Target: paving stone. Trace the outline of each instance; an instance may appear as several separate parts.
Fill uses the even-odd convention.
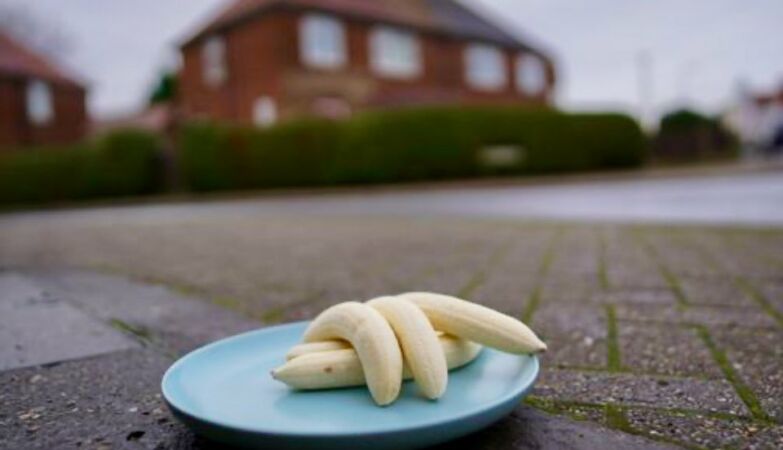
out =
[[[490,274],[487,280],[480,284],[472,293],[468,298],[472,301],[477,302],[496,309],[501,310],[518,317],[526,307],[527,301],[536,288],[538,280],[533,276],[525,274],[520,274],[507,270],[499,270]]]
[[[542,303],[556,302],[581,304],[592,299],[596,292],[601,291],[597,280],[583,278],[579,279],[555,278],[550,276],[541,287],[539,294]]]
[[[309,319],[333,303],[410,290],[430,290],[459,294],[519,317],[527,309],[531,292],[539,294],[531,325],[550,344],[537,390],[544,399],[570,408],[561,414],[584,413],[586,430],[559,427],[555,418],[533,419],[521,412],[494,428],[464,441],[469,448],[607,448],[589,434],[603,430],[600,408],[575,409],[573,402],[600,403],[608,401],[629,407],[636,414],[646,408],[671,408],[751,415],[689,327],[707,327],[717,346],[725,351],[741,381],[751,389],[768,415],[780,421],[780,325],[758,303],[740,295],[730,280],[738,276],[750,281],[780,312],[783,265],[774,263],[783,252],[783,231],[730,230],[704,227],[663,227],[534,223],[443,217],[425,219],[365,214],[358,210],[348,215],[324,214],[280,201],[278,209],[254,209],[242,204],[216,204],[194,213],[189,206],[45,213],[0,219],[0,268],[33,268],[24,275],[67,309],[78,312],[87,322],[126,324],[146,346],[132,351],[179,354],[204,342],[270,322]],[[74,416],[63,423],[91,439],[82,446],[192,448],[213,447],[179,428],[160,433],[150,428],[136,442],[116,440],[108,424],[86,413],[80,421]],[[621,372],[608,373],[606,304],[616,311]],[[725,435],[707,428],[727,426],[723,418],[714,423],[678,424],[678,439],[687,444]],[[737,421],[761,426],[746,443],[748,448],[779,442],[779,428],[750,418]],[[692,305],[682,308],[662,271],[678,279]],[[57,365],[76,374],[80,363],[101,371],[92,358]],[[0,407],[24,390],[18,386],[4,389]],[[633,449],[656,444],[621,434]],[[2,441],[0,447],[17,448],[23,431],[13,430],[14,441]],[[140,372],[154,372],[156,365],[137,361]],[[143,289],[123,278],[155,282]],[[111,354],[97,357],[112,370]],[[82,270],[97,270],[116,275],[90,275]],[[649,429],[663,431],[651,417]],[[582,433],[587,440],[567,440]],[[51,441],[34,441],[42,449]],[[745,336],[749,329],[762,337]],[[639,372],[663,372],[661,377]],[[13,416],[2,415],[2,424]]]
[[[596,449],[600,448],[623,449],[673,449],[673,446],[599,427],[591,426],[585,423],[559,419],[527,407],[520,407],[507,418],[482,431],[450,443],[432,448],[432,450],[469,449],[554,449]]]
[[[676,296],[672,290],[667,288],[652,289],[648,288],[640,289],[634,289],[626,288],[624,289],[613,289],[605,291],[594,292],[591,296],[591,301],[602,303],[610,303],[614,304],[621,303],[645,303],[672,306],[676,305],[678,301]]]
[[[725,351],[734,369],[741,377],[744,383],[750,387],[758,398],[765,412],[779,422],[783,423],[783,331],[758,329],[741,327],[718,327],[711,329],[711,334],[717,345]]]
[[[722,325],[744,325],[753,324],[753,326],[768,328],[775,328],[777,325],[773,319],[759,308],[754,306],[742,307],[730,307],[690,306],[683,308],[675,306],[666,306],[639,303],[631,305],[621,304],[617,305],[617,317],[621,320],[685,324]]]
[[[541,356],[543,364],[547,367],[582,367],[586,366],[599,367],[605,367],[607,358],[606,352],[607,327],[604,309],[599,306],[581,306],[573,305],[566,308],[549,303],[545,303],[535,312],[531,326],[547,343],[549,350]]]
[[[658,235],[650,240],[661,263],[671,272],[681,277],[704,278],[717,278],[724,274],[723,269],[717,265],[711,255],[705,254],[693,237],[686,237],[685,232],[677,232],[666,235]]]
[[[783,315],[783,280],[779,281],[775,281],[765,280],[766,281],[753,283],[755,286],[763,296],[766,301],[780,314]],[[783,271],[782,267],[781,271]]]
[[[64,302],[47,292],[27,277],[14,273],[0,273],[0,370],[51,363],[69,359],[73,359],[137,347],[135,342],[104,323],[93,319],[73,306]]]
[[[720,368],[714,361],[708,348],[694,330],[690,328],[663,324],[651,324],[621,321],[618,326],[619,343],[623,366],[634,372],[642,372],[667,375],[718,378],[722,378],[723,374]]]
[[[262,327],[261,323],[224,308],[183,295],[163,286],[139,283],[118,276],[73,270],[62,270],[28,275],[28,278],[44,289],[53,297],[76,306],[85,313],[106,323],[115,323],[119,328],[128,327],[164,346],[169,352],[181,354],[216,339]]]
[[[610,288],[668,288],[668,283],[662,275],[657,263],[651,256],[648,249],[642,246],[638,238],[623,228],[615,228],[609,235],[606,241],[606,270]]]
[[[17,449],[90,448],[168,448],[168,444],[180,434],[187,433],[169,413],[159,394],[159,380],[171,361],[148,350],[129,350],[100,356],[43,367],[29,368],[0,372],[0,412],[6,423],[0,436],[0,448]]]
[[[660,273],[658,267],[651,267],[649,268],[639,269],[635,270],[630,268],[625,268],[608,271],[608,277],[610,286],[614,288],[641,289],[664,289],[670,287],[669,283]]]
[[[736,284],[734,280],[724,277],[718,278],[713,277],[701,278],[679,277],[679,284],[689,304],[700,305],[698,304],[711,305],[742,306],[751,306],[755,304],[751,297]]]
[[[731,419],[711,417],[706,415],[671,411],[636,409],[631,408],[625,412],[630,426],[634,429],[653,438],[672,440],[687,445],[713,449],[735,448],[750,449],[776,449],[783,447],[783,427],[771,425],[759,424],[755,422],[739,418]]]
[[[535,394],[542,397],[568,401],[592,403],[617,403],[630,406],[646,406],[664,408],[676,408],[728,413],[747,416],[748,411],[729,383],[723,380],[706,380],[686,378],[659,377],[631,374],[616,374],[552,369],[544,372],[535,390]]]
[[[783,448],[783,426],[777,425],[763,428],[754,438],[748,447],[748,448],[767,449],[765,448],[774,449],[778,449]]]

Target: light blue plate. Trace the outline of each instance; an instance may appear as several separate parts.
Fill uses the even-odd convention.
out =
[[[269,371],[283,363],[285,353],[300,341],[307,323],[300,322],[242,334],[207,345],[181,358],[163,375],[162,392],[173,413],[195,431],[216,441],[251,448],[298,449],[387,449],[418,448],[447,441],[480,430],[510,413],[532,386],[538,374],[539,366],[535,356],[518,356],[485,349],[473,363],[450,373],[447,393],[439,401],[429,401],[418,395],[415,384],[406,381],[400,397],[393,405],[381,408],[374,404],[366,388],[357,388],[312,392],[295,392],[271,378]]]

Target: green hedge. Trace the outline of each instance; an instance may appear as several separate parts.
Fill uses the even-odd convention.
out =
[[[697,112],[685,109],[681,109],[669,113],[663,116],[660,123],[659,130],[653,141],[652,149],[654,158],[659,160],[684,161],[690,160],[695,161],[702,160],[735,158],[739,156],[740,145],[737,137],[721,123],[719,119],[703,115]]]
[[[345,122],[310,120],[292,123],[265,130],[204,124],[194,124],[185,128],[180,143],[185,180],[190,188],[197,191],[285,186],[391,182],[417,180],[471,177],[493,174],[524,174],[578,171],[640,166],[646,156],[646,141],[636,122],[626,116],[615,114],[567,114],[550,111],[494,107],[465,109],[435,108],[364,114]],[[510,148],[519,155],[502,166],[491,166],[482,162],[487,148]]]
[[[161,169],[158,138],[143,132],[127,130],[112,133],[91,142],[67,146],[56,146],[28,149],[11,150],[0,153],[0,204],[47,203],[68,200],[148,194],[158,191],[161,185]]]

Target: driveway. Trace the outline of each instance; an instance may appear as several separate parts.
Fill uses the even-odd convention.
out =
[[[169,415],[158,393],[161,374],[180,355],[207,342],[248,329],[309,318],[335,302],[415,290],[443,292],[480,302],[525,320],[549,345],[534,392],[512,415],[486,431],[446,445],[441,449],[626,448],[783,448],[783,228],[759,229],[755,225],[780,224],[780,183],[776,174],[714,178],[600,182],[535,187],[486,187],[285,196],[238,200],[9,214],[0,217],[0,448],[220,448],[196,438]],[[640,220],[655,213],[659,220],[687,223],[688,227],[617,223]],[[727,228],[692,224],[709,219],[750,225]],[[572,221],[536,220],[568,217]]]

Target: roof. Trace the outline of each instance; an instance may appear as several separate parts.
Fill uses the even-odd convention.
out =
[[[432,32],[436,32],[463,38],[477,39],[509,47],[533,49],[526,43],[454,0],[233,0],[197,33],[184,44],[187,45],[207,35],[224,31],[246,20],[275,8],[291,8],[320,10],[346,16],[395,24]]]
[[[783,106],[783,83],[777,90],[768,93],[755,95],[752,97],[752,101],[759,107],[765,107],[773,105],[778,105]]]
[[[8,75],[26,77],[34,77],[57,83],[65,84],[73,86],[81,87],[81,83],[72,77],[45,57],[0,31],[0,75]]]

